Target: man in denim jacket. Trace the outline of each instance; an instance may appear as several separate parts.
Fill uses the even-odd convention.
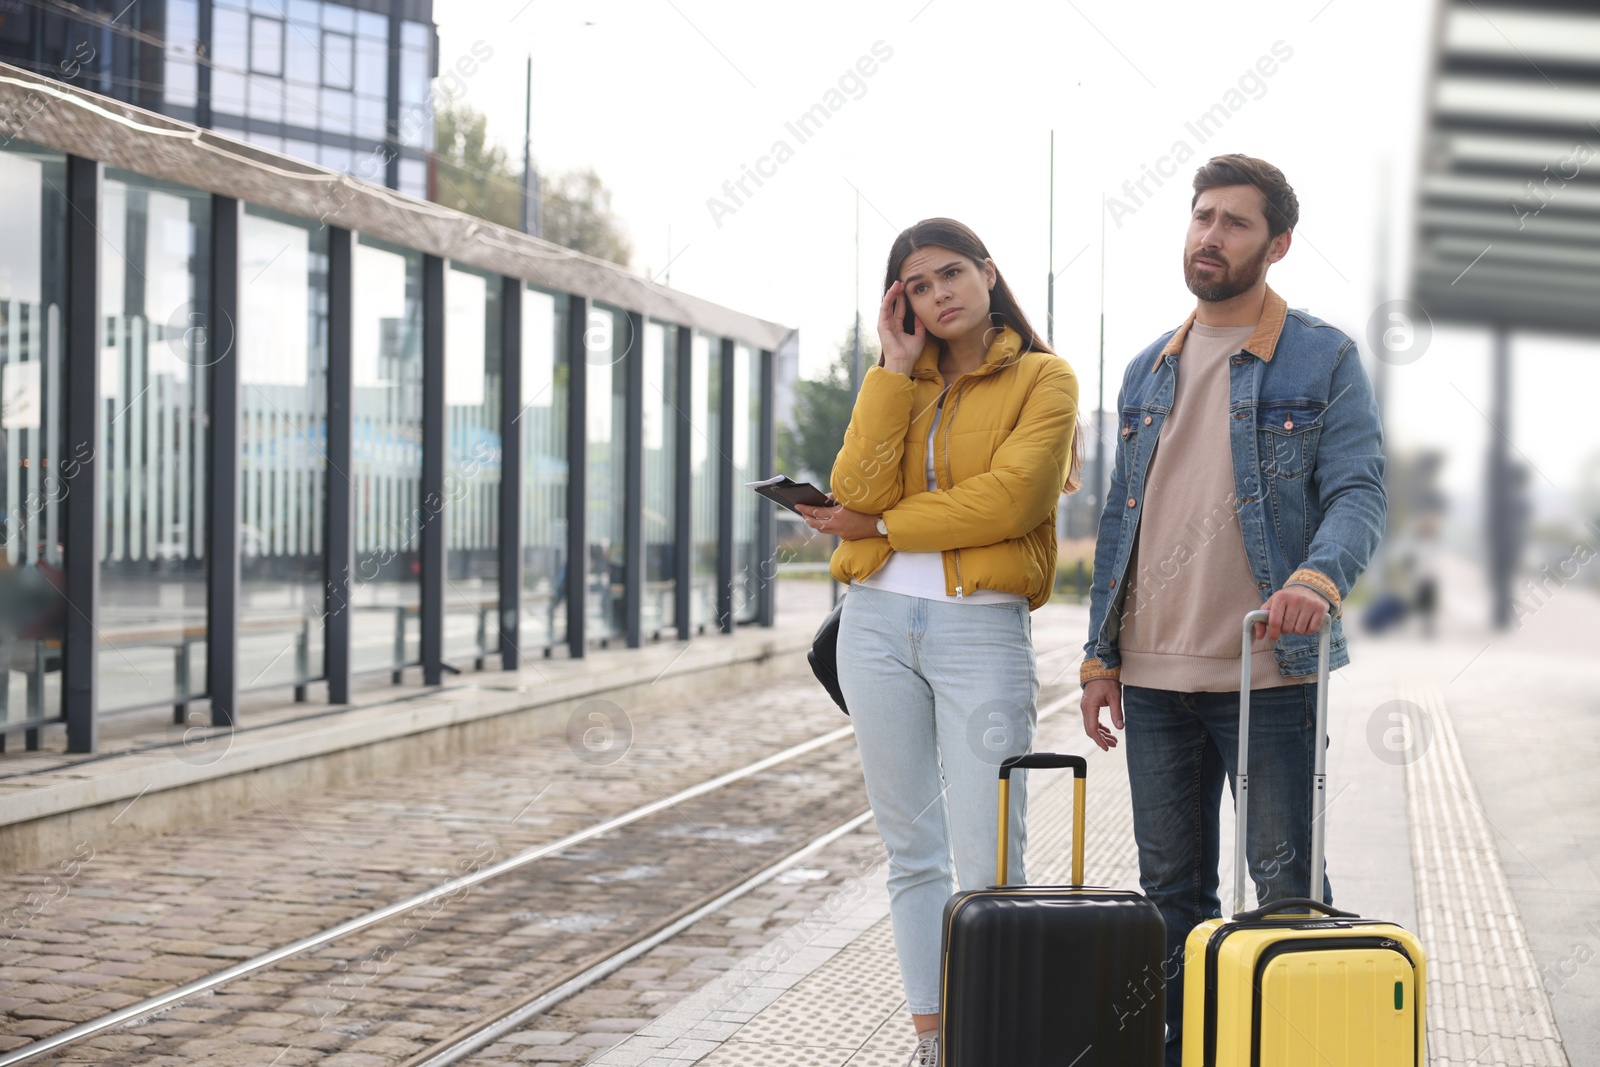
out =
[[[1308,895],[1309,843],[1314,734],[1316,633],[1324,612],[1333,612],[1332,669],[1349,662],[1339,609],[1382,535],[1386,517],[1381,431],[1374,397],[1355,343],[1338,329],[1288,305],[1266,285],[1266,270],[1289,251],[1299,203],[1280,170],[1252,157],[1228,154],[1211,160],[1198,170],[1183,258],[1186,283],[1198,299],[1195,313],[1138,355],[1123,375],[1116,463],[1097,535],[1089,634],[1082,670],[1084,730],[1104,750],[1118,743],[1100,715],[1109,708],[1111,727],[1125,731],[1142,888],[1163,913],[1167,928],[1167,1064],[1180,1067],[1183,945],[1195,924],[1218,915],[1218,816],[1223,781],[1236,772],[1240,622],[1245,612],[1265,608],[1271,620],[1256,625],[1252,650],[1251,805],[1247,853],[1260,902]],[[1331,904],[1331,888],[1325,878],[1317,891]]]

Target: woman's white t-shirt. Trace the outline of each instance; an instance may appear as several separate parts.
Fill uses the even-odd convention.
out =
[[[962,597],[947,594],[942,552],[918,552],[892,551],[887,561],[878,571],[859,584],[876,589],[917,597],[966,604],[984,604],[1008,602],[1027,602],[1023,594],[983,589],[965,591]],[[934,440],[942,415],[942,406],[937,409],[928,435],[926,477],[927,491],[938,491],[934,463]]]

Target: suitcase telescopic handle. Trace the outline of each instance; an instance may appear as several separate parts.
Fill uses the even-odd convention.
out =
[[[1334,918],[1360,918],[1357,914],[1335,908],[1319,900],[1308,898],[1285,898],[1247,912],[1240,912],[1234,916],[1234,921],[1250,921],[1262,919],[1279,912],[1287,911],[1314,910]]]
[[[1237,918],[1244,914],[1248,881],[1247,842],[1249,795],[1249,734],[1251,693],[1253,628],[1256,623],[1269,621],[1269,611],[1253,610],[1244,615],[1241,626],[1242,642],[1239,733],[1235,798],[1236,802],[1234,914]],[[1326,779],[1326,751],[1323,739],[1326,734],[1332,615],[1324,612],[1318,631],[1313,779],[1309,897],[1320,897],[1324,879]]]
[[[1007,758],[1000,766],[998,777],[999,782],[997,870],[997,885],[1006,885],[1008,878],[1010,775],[1013,768],[1072,769],[1074,776],[1072,883],[1081,886],[1084,881],[1084,845],[1086,780],[1087,762],[1084,757],[1071,754],[1040,752]]]

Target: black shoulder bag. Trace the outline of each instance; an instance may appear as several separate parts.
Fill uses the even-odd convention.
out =
[[[841,595],[837,603],[823,621],[815,635],[811,649],[806,656],[813,672],[834,701],[847,716],[849,712],[838,680],[837,661],[837,647],[841,615],[848,593]]]

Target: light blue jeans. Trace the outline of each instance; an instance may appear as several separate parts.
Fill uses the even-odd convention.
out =
[[[941,926],[944,905],[956,886],[965,890],[995,885],[998,817],[998,766],[1005,758],[1032,750],[1038,687],[1027,603],[965,604],[931,600],[856,585],[850,590],[841,618],[838,646],[838,677],[853,720],[869,800],[888,855],[891,920],[910,1012],[929,1015],[939,1011]],[[1024,882],[1026,772],[1012,775],[1007,881]]]

